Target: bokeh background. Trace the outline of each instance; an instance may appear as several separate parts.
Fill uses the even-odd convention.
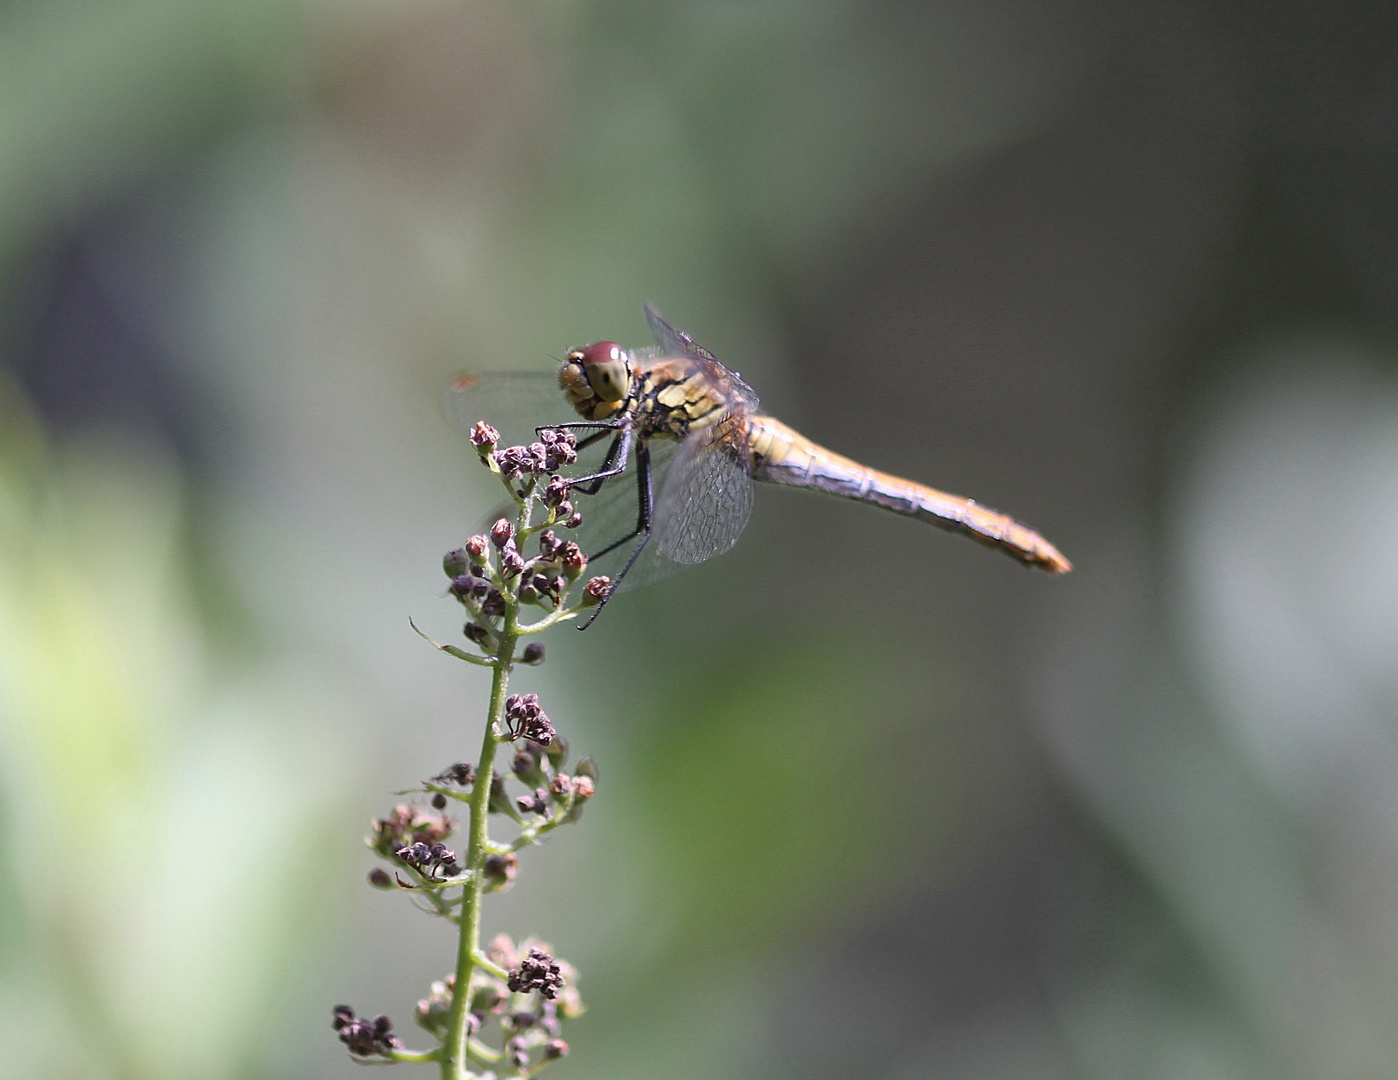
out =
[[[558,1078],[1382,1078],[1398,1071],[1398,7],[1369,0],[1003,0],[710,0],[704,4],[582,0],[6,0],[0,10],[0,1008],[9,1032],[0,1075],[31,1078],[342,1077],[355,1074],[328,1026],[334,1002],[399,1019],[449,966],[449,930],[366,886],[365,828],[402,787],[476,751],[485,682],[411,634],[408,616],[442,638],[460,630],[438,563],[491,509],[491,489],[440,413],[440,389],[458,369],[545,368],[568,346],[606,337],[643,345],[646,298],[749,378],[772,411],[839,451],[1011,511],[1061,545],[1078,570],[1054,581],[914,522],[797,492],[763,489],[743,542],[716,562],[617,602],[590,633],[554,632],[547,665],[522,675],[575,746],[600,760],[603,783],[583,823],[527,859],[521,883],[487,907],[490,928],[541,934],[581,968],[589,1006]]]

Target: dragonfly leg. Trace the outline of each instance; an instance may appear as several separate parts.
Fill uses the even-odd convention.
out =
[[[625,471],[629,461],[635,430],[629,426],[622,429],[610,448],[603,462],[601,471],[587,476],[569,479],[569,486],[575,490],[580,490],[583,494],[594,495],[599,491],[604,481]]]
[[[617,430],[628,425],[628,419],[616,419],[604,421],[581,421],[544,425],[536,427],[536,436],[546,430],[552,430],[556,431],[578,429],[594,430],[598,433],[587,438],[589,442],[601,437],[601,432]]]
[[[641,539],[616,579],[612,581],[610,589],[587,620],[579,626],[579,630],[585,630],[591,625],[634,565],[650,539],[653,515],[653,497],[652,474],[648,445],[643,441],[637,449],[638,509],[638,527],[631,533],[605,548],[591,558],[599,558],[639,535]]]
[[[576,445],[576,449],[581,450],[586,449],[601,440],[611,436],[613,429],[609,428],[596,432],[578,441]]]

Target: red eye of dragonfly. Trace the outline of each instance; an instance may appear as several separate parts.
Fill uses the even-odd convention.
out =
[[[623,352],[621,346],[616,342],[602,341],[590,345],[580,350],[578,355],[585,367],[590,367],[597,364],[619,361],[623,359]]]

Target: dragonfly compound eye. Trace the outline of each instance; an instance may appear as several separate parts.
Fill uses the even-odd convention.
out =
[[[619,402],[626,396],[630,380],[630,373],[627,354],[616,342],[597,342],[580,350],[580,357],[590,386],[601,400],[612,403]]]

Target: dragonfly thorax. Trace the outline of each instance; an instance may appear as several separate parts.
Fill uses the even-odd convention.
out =
[[[598,342],[581,349],[574,349],[568,353],[560,367],[558,377],[560,386],[577,412],[588,420],[601,420],[613,415],[622,405],[631,390],[632,366],[630,355],[615,342]]]

